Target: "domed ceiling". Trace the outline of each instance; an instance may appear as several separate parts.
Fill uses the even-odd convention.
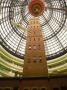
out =
[[[27,32],[28,20],[29,22],[30,18],[34,18],[34,17],[30,12],[28,6],[31,1],[32,0],[1,0],[0,3],[0,38],[1,36],[0,40],[1,44],[7,51],[13,55],[18,57],[20,58],[24,58],[26,42]],[[50,60],[61,56],[66,53],[67,53],[67,0],[43,0],[43,5],[44,3],[45,7],[43,14],[35,18],[39,18],[40,23],[41,25],[43,37],[45,47],[46,55],[47,60]],[[18,27],[18,25],[19,25],[24,28],[22,28]],[[16,26],[17,24],[17,28]]]

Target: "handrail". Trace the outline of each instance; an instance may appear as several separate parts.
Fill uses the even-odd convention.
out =
[[[4,58],[10,62],[12,62],[12,60],[15,64],[22,65],[22,64],[24,61],[18,58],[16,58],[12,55],[11,55],[6,51],[2,48],[0,48],[0,56],[4,57],[2,58],[6,57]]]
[[[22,72],[23,68],[19,68],[15,66],[10,64],[10,63],[7,62],[2,59],[0,59],[0,64],[1,64],[6,68],[9,70],[12,70],[13,72],[17,71],[18,72]]]
[[[47,61],[48,67],[52,67],[57,65],[63,64],[64,62],[67,62],[67,54],[64,55],[64,56],[61,56],[60,58],[55,59]],[[10,56],[9,53],[7,57],[7,52],[5,52],[1,49],[2,52],[0,52],[2,54],[5,56],[3,58],[4,58],[9,61],[9,60],[12,61],[18,64],[19,63],[19,66],[20,64],[23,65],[24,64],[23,60],[21,61],[18,58],[16,59]],[[3,53],[4,52],[4,53]]]
[[[52,67],[50,68],[54,67],[65,64],[66,62],[67,64],[67,54],[66,54],[62,56],[61,57],[56,59],[50,60],[47,62],[49,68]]]
[[[18,73],[20,73],[22,67],[23,70],[24,61],[23,63],[23,60],[20,59],[13,56],[6,51],[2,48],[1,49],[0,54],[2,58],[1,57],[0,64],[2,65],[6,68],[4,69],[10,70],[14,71],[12,72],[18,71]],[[48,69],[49,73],[48,71],[49,75],[50,75],[54,73],[57,74],[61,72],[62,73],[63,72],[67,74],[66,72],[67,70],[67,54],[64,55],[58,58],[51,60],[47,61]],[[17,68],[16,65],[20,66]],[[14,66],[13,64],[14,62]],[[20,69],[20,71],[18,70]],[[22,70],[22,72],[23,72],[23,71]],[[19,67],[20,67],[20,68],[19,68]]]

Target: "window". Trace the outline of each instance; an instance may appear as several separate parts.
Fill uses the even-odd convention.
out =
[[[18,87],[14,87],[13,90],[18,90],[19,88]]]
[[[40,55],[39,60],[40,64],[42,61],[42,57]]]
[[[28,88],[24,88],[24,90],[30,90]]]
[[[53,90],[59,90],[59,88],[55,87],[57,88],[53,88]]]
[[[35,37],[34,40],[35,42]],[[34,33],[35,35],[35,32]]]
[[[37,88],[33,88],[32,90],[37,90]]]
[[[38,25],[37,28],[39,27]]]
[[[33,49],[37,49],[36,44],[35,46],[34,44]]]
[[[0,90],[2,90],[4,89],[0,87]]]
[[[33,62],[36,63],[37,59],[37,57],[33,57]]]
[[[41,47],[42,46],[38,45],[38,49],[41,49]]]
[[[34,27],[35,29],[35,26]]]
[[[60,88],[62,89],[60,90],[67,90],[67,87],[66,86],[64,86]]]
[[[5,90],[11,90],[11,88],[10,87],[6,87],[6,88],[3,89]]]
[[[47,90],[45,88],[41,88],[41,90]]]
[[[30,50],[31,49],[31,45],[29,45],[28,49]]]

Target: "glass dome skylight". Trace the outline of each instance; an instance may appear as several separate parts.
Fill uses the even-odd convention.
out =
[[[27,30],[22,30],[16,27],[11,23],[13,22],[21,24],[21,26],[27,29],[29,19],[35,17],[31,15],[28,9],[28,5],[30,1],[31,0],[1,0],[0,3],[0,38],[1,36],[0,41],[2,46],[8,51],[12,54],[20,58],[24,58],[26,42]],[[67,0],[44,0],[44,2],[46,9],[43,14],[44,15],[42,15],[38,17],[40,21],[42,30],[43,37],[45,48],[47,60],[55,58],[60,56],[66,53],[67,53]]]

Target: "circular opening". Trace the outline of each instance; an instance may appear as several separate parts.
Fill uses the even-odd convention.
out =
[[[37,0],[32,0],[29,4],[29,11],[31,14],[32,15],[36,17],[42,15],[44,11],[44,4],[41,0],[35,1]]]

